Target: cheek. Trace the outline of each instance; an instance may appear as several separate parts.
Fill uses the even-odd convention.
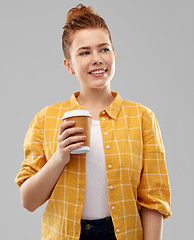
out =
[[[111,56],[108,61],[109,65],[109,67],[110,65],[113,71],[115,68],[115,60],[114,56]]]
[[[115,58],[113,57],[112,56],[109,60],[109,66],[111,70],[110,73],[111,76],[113,77],[115,73]]]
[[[75,65],[74,64],[76,71],[80,74],[81,74],[86,71],[88,66],[87,61],[83,60],[79,60],[81,61],[77,61]]]
[[[113,66],[115,62],[115,58],[113,54],[110,54],[109,56],[108,54],[106,60],[108,64],[112,66],[112,64]]]

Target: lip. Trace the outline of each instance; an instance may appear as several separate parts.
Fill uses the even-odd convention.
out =
[[[89,72],[90,75],[92,72],[103,70],[101,71],[105,71],[105,72],[100,74],[103,74],[108,70],[105,68],[97,68],[99,69],[94,69],[90,71]],[[98,73],[98,75],[99,75],[99,74]]]

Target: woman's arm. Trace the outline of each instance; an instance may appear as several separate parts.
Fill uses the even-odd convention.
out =
[[[54,154],[53,156],[44,166],[40,171],[31,177],[29,178],[21,185],[20,190],[21,199],[23,207],[27,209],[28,211],[32,212],[36,210],[36,209],[48,200],[57,181],[61,174],[64,167],[64,164],[62,164],[58,163],[56,154],[55,156]]]
[[[140,214],[143,228],[144,240],[162,240],[163,218],[163,215],[156,211],[157,210],[152,210],[142,207]]]
[[[61,124],[59,132],[58,143],[57,149],[55,153],[50,160],[46,163],[42,169],[23,183],[20,189],[20,192],[22,204],[26,209],[32,212],[34,211],[48,200],[65,166],[70,160],[70,152],[75,149],[83,145],[84,140],[83,136],[70,136],[73,134],[83,131],[83,129],[77,128],[68,128],[76,124],[69,121]]]

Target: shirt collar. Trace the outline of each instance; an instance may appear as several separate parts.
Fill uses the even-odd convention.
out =
[[[105,109],[104,110],[111,118],[116,119],[121,109],[123,100],[117,92],[111,92],[114,97],[115,97],[112,103]],[[77,98],[80,93],[81,92],[75,92],[72,96],[70,100],[70,109],[73,110],[84,110],[86,109],[82,107],[77,100]]]

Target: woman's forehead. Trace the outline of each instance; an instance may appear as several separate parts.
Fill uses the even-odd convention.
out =
[[[74,33],[71,46],[75,51],[80,48],[83,47],[93,47],[98,46],[103,44],[107,44],[111,45],[110,41],[109,36],[106,30],[100,29],[96,28],[98,29],[88,29],[80,30]]]

